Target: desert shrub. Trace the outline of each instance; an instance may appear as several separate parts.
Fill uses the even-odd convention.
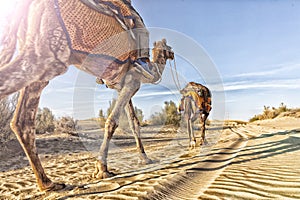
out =
[[[253,122],[259,120],[259,116],[258,115],[254,115],[253,117],[249,119],[249,122]]]
[[[174,125],[178,126],[180,125],[180,121],[181,117],[179,113],[177,112],[177,108],[176,104],[172,101],[167,102],[166,100],[165,105],[166,120],[165,124],[168,125]]]
[[[277,110],[278,110],[279,113],[285,112],[289,110],[286,105],[283,104],[285,103],[281,103]]]
[[[150,117],[149,121],[151,125],[161,125],[165,124],[166,119],[166,115],[163,111],[161,112],[156,112],[150,116]]]
[[[99,115],[97,121],[98,121],[101,128],[104,128],[105,126],[105,121],[106,121],[103,110],[101,108],[99,111]]]
[[[123,110],[120,117],[120,125],[119,123],[120,128],[126,129],[129,128],[128,118],[126,114],[125,110]],[[143,111],[137,107],[134,107],[134,111],[139,122],[141,126],[146,125],[143,122],[144,118]]]
[[[258,120],[273,119],[280,115],[280,114],[288,111],[291,109],[288,109],[286,105],[283,103],[281,103],[278,108],[272,107],[271,109],[270,106],[264,106],[263,113],[261,114],[256,115],[248,120],[250,121],[248,122],[252,122]]]
[[[161,112],[157,112],[150,117],[150,123],[153,125],[172,125],[179,126],[180,124],[181,117],[179,113],[177,112],[177,108],[176,104],[172,101],[167,101],[165,102],[164,103],[164,108]]]
[[[109,116],[112,111],[114,106],[115,106],[116,102],[116,99],[111,99],[113,100],[109,102],[109,109],[108,107],[106,114],[107,112],[107,116]]]
[[[13,116],[16,106],[18,97],[18,93],[17,93],[5,98],[4,98],[0,100],[0,141],[3,142],[16,138],[12,131],[10,127],[10,122]]]
[[[135,112],[138,119],[140,123],[142,123],[144,119],[143,111],[140,109],[136,107],[134,107]]]
[[[100,124],[100,127],[104,127],[105,126],[105,122],[107,118],[110,114],[112,112],[113,108],[114,107],[116,103],[116,99],[111,99],[113,100],[109,102],[109,106],[107,110],[107,116],[105,117],[102,109],[99,110],[99,116],[98,120]],[[120,113],[119,123],[119,127],[123,129],[125,129],[129,128],[129,125],[127,116],[125,112],[125,109],[122,109]],[[141,125],[143,124],[144,117],[142,109],[137,108],[139,107],[134,107],[134,110],[137,117]]]
[[[55,126],[54,122],[55,120],[54,116],[49,108],[46,107],[42,109],[39,108],[36,117],[36,122],[35,120],[36,129],[36,133],[38,134],[49,133],[54,132]]]
[[[71,117],[67,116],[63,117],[62,117],[55,121],[55,130],[58,132],[66,133],[71,134],[75,133],[77,128],[77,120],[75,120]]]

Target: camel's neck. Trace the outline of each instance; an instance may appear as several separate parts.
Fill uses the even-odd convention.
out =
[[[163,72],[165,68],[166,62],[165,58],[162,63],[162,60],[158,61],[159,60],[155,60],[153,63],[154,71],[153,69],[154,73],[154,82],[159,82],[163,73]]]

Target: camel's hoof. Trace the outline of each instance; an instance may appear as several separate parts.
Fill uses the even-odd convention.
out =
[[[199,142],[200,146],[203,145],[204,145],[204,140],[202,139],[200,139],[200,144]]]
[[[200,146],[205,145],[209,144],[208,143],[206,139],[205,140],[201,139],[200,142]]]
[[[64,183],[52,183],[51,185],[45,188],[42,188],[41,191],[49,192],[50,191],[58,191],[63,189],[67,187],[66,186]]]
[[[97,174],[93,173],[92,177],[97,179],[101,179],[110,178],[116,175],[117,174],[112,173],[114,172],[109,172],[107,171],[105,172],[98,172]]]
[[[195,141],[191,141],[189,145],[190,150],[191,149],[195,149],[196,147],[196,139]]]
[[[154,161],[148,158],[144,158],[146,159],[141,159],[140,162],[140,164],[147,165],[145,164],[150,164],[154,163]]]

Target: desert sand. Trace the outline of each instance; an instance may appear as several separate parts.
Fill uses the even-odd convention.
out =
[[[16,140],[1,144],[0,163],[0,199],[155,199],[271,199],[300,199],[300,118],[284,117],[279,119],[257,121],[249,124],[212,122],[207,131],[207,144],[201,146],[197,145],[195,149],[188,149],[188,137],[183,126],[177,130],[173,127],[153,126],[142,127],[142,140],[149,157],[153,160],[154,164],[144,165],[140,164],[134,141],[130,131],[118,130],[111,142],[108,160],[109,168],[118,175],[109,179],[99,180],[91,178],[103,131],[96,126],[88,128],[83,125],[77,136],[70,136],[66,134],[53,134],[39,135],[37,139],[37,146],[44,167],[49,177],[56,182],[63,182],[68,185],[64,190],[56,192],[40,192],[37,188],[34,176],[22,150]],[[199,137],[199,131],[195,132]]]

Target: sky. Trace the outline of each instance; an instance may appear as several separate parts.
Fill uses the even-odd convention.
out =
[[[193,0],[132,0],[133,5],[143,18],[144,22],[150,33],[150,47],[152,47],[152,42],[165,37],[175,53],[175,62],[168,63],[163,75],[162,82],[157,85],[144,84],[133,99],[133,104],[142,109],[146,118],[159,111],[166,101],[173,101],[178,104],[180,97],[176,83],[171,77],[175,64],[179,79],[179,84],[181,88],[189,81],[194,81],[206,85],[211,89],[213,96],[213,107],[210,119],[231,119],[248,120],[253,116],[262,112],[264,105],[278,107],[282,102],[291,108],[300,107],[299,97],[300,81],[300,1],[284,0]],[[117,94],[113,91],[95,83],[95,78],[71,66],[66,74],[53,79],[44,91],[41,98],[40,107],[49,107],[57,117],[66,115],[78,118],[86,118],[98,115],[99,108],[106,111],[112,98],[116,98]],[[9,1],[1,0],[1,5],[8,4]],[[2,6],[0,12],[4,11]]]

